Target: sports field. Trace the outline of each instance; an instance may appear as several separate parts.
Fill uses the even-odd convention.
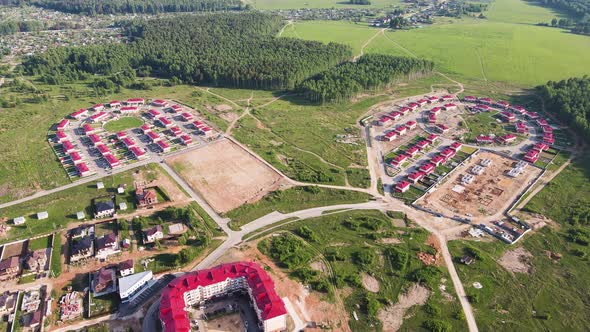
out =
[[[440,71],[468,78],[490,81],[512,82],[521,85],[530,86],[574,76],[590,74],[590,66],[582,60],[590,51],[590,41],[588,37],[571,34],[564,30],[537,26],[536,23],[549,21],[558,14],[547,9],[529,4],[520,0],[496,0],[485,14],[489,19],[443,19],[437,24],[418,29],[403,31],[387,31],[373,39],[364,49],[364,53],[378,53],[421,57],[433,60]],[[288,27],[282,35],[327,42],[332,41],[349,44],[358,55],[362,47],[379,29],[346,22],[298,22],[292,27]]]

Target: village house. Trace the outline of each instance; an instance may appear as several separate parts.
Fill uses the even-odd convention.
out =
[[[433,103],[438,102],[440,98],[435,96],[427,96],[426,98],[428,101],[428,103]]]
[[[74,112],[70,114],[70,118],[77,120],[79,120],[84,116],[88,114],[88,110],[86,109],[79,109],[79,110]]]
[[[510,107],[510,109],[514,112],[523,115],[527,113],[527,110],[523,107],[518,105],[515,105]]]
[[[391,164],[392,166],[397,167],[402,166],[400,165],[408,159],[408,156],[404,154],[401,154],[392,159]]]
[[[498,141],[503,144],[509,144],[515,141],[517,137],[516,135],[512,134],[505,134],[505,135],[498,137]]]
[[[6,280],[11,279],[16,277],[19,272],[20,268],[20,261],[19,256],[13,256],[8,258],[1,260],[0,263],[0,280]]]
[[[108,104],[110,108],[118,108],[122,106],[121,102],[116,100],[109,102]]]
[[[110,155],[111,153],[110,149],[105,145],[100,145],[96,147],[100,153],[103,157],[106,157],[106,155]]]
[[[163,117],[159,117],[157,120],[158,123],[165,128],[169,128],[173,125],[171,121],[167,118],[162,116]]]
[[[446,159],[448,159],[454,157],[456,153],[455,150],[454,150],[450,148],[446,148],[439,154],[442,156]]]
[[[457,105],[453,103],[446,103],[448,104],[444,104],[443,108],[448,111],[457,109]]]
[[[116,273],[114,269],[109,267],[101,267],[93,276],[92,285],[92,289],[94,296],[100,296],[115,292],[117,290],[116,283]]]
[[[121,164],[120,162],[116,157],[111,154],[108,154],[104,156],[105,159],[111,168],[116,168],[121,166]]]
[[[429,114],[428,117],[428,123],[433,124],[435,124],[437,120],[437,118],[435,114]]]
[[[75,166],[79,175],[80,176],[82,177],[90,175],[91,172],[90,171],[86,164],[87,163],[81,162]]]
[[[138,107],[134,106],[124,106],[119,109],[118,112],[124,115],[126,115],[138,112]]]
[[[144,244],[154,243],[155,241],[163,238],[164,236],[162,228],[160,225],[157,225],[153,227],[144,231],[143,230],[144,236]]]
[[[516,120],[516,118],[515,114],[512,113],[507,111],[504,111],[500,113],[500,115],[505,122],[512,122]]]
[[[137,146],[133,146],[128,150],[130,150],[133,155],[134,155],[136,159],[142,159],[146,157],[143,149]]]
[[[377,125],[381,126],[385,126],[390,124],[394,120],[391,117],[387,116],[383,116],[377,121]],[[198,128],[201,129],[203,128]]]
[[[137,198],[138,206],[141,208],[148,206],[150,206],[158,203],[157,195],[155,189],[138,188],[135,192],[136,200]]]
[[[94,256],[94,244],[91,236],[87,235],[79,239],[72,239],[71,243],[70,256],[70,263],[74,263]]]
[[[127,98],[126,104],[132,106],[140,106],[144,104],[145,102],[146,101],[142,98],[129,98],[128,100]]]
[[[65,153],[71,153],[76,151],[74,145],[68,140],[62,142],[62,146]]]
[[[100,103],[98,104],[96,104],[91,107],[91,111],[92,110],[96,112],[99,112],[103,110],[104,110],[105,107],[104,104]]]
[[[115,213],[115,206],[112,200],[107,200],[109,201],[100,201],[95,203],[95,218],[101,218],[110,217],[114,215]]]
[[[120,246],[119,248],[117,233],[112,232],[103,235],[103,236],[96,239],[96,252],[95,256],[100,259],[105,259],[109,256],[120,252]]]
[[[440,101],[450,101],[454,99],[455,97],[451,95],[443,95],[440,99]]]
[[[46,248],[42,248],[28,253],[26,258],[24,262],[24,266],[29,270],[35,271],[40,270],[44,270],[47,260]]]
[[[415,146],[419,148],[421,150],[425,149],[426,148],[430,145],[430,142],[429,142],[425,140],[419,140],[421,141],[417,142]]]
[[[97,130],[96,128],[92,127],[93,126],[87,123],[82,126],[85,136],[86,134],[87,136],[96,132]]]
[[[95,134],[89,134],[88,137],[93,145],[96,147],[99,145],[103,144],[102,140],[101,140],[100,136],[99,136]]]
[[[539,151],[532,149],[534,150],[530,150],[525,154],[523,159],[528,162],[533,163],[534,163],[538,160],[539,156]]]
[[[74,164],[75,165],[76,165],[82,162],[82,158],[80,154],[77,152],[72,152],[68,154],[70,158]]]
[[[202,122],[197,120],[192,123],[195,129],[199,129],[200,130],[202,128],[206,127],[206,124]],[[377,123],[380,125],[382,124]]]
[[[429,101],[425,98],[421,99],[420,99],[415,102],[420,106],[423,106],[427,104],[428,102]]]
[[[152,100],[151,105],[157,107],[166,107],[168,106],[168,102],[164,101],[166,100],[158,99],[154,99],[156,100]]]
[[[56,133],[56,137],[59,143],[63,143],[64,141],[68,140],[68,136],[64,131],[60,130],[59,129]]]
[[[200,129],[202,130],[201,131],[204,136],[209,137],[213,134],[213,132],[211,128],[209,127],[204,127]]]
[[[426,163],[420,166],[419,170],[424,173],[427,174],[429,174],[433,172],[435,168],[435,165],[429,162]]]
[[[150,109],[148,112],[148,113],[151,117],[155,119],[157,117],[161,114],[160,112],[154,109]]]
[[[140,127],[140,131],[141,130],[143,134],[146,134],[150,132],[151,131],[151,127],[150,124],[146,123],[145,123]]]
[[[134,274],[134,260],[130,259],[119,263],[117,268],[120,276],[122,277]]]
[[[401,125],[397,127],[396,126],[395,130],[400,136],[406,134],[407,130],[407,128],[405,126]]]
[[[390,142],[394,140],[399,136],[397,132],[393,131],[390,131],[383,135],[383,139],[384,141],[388,141]]]
[[[438,114],[443,110],[439,107],[435,107],[433,108],[428,112],[431,114],[432,114],[436,116],[438,116]]]
[[[411,109],[407,107],[402,107],[399,109],[400,110],[398,111],[404,115],[409,114],[407,113],[411,112]]]
[[[193,140],[191,136],[184,134],[186,135],[181,135],[180,138],[182,142],[183,145],[189,146],[193,144]]]
[[[397,111],[390,112],[388,116],[394,120],[397,120],[403,116],[403,114]]]
[[[520,121],[518,122],[517,122],[515,126],[517,133],[524,134],[528,132],[528,128],[525,122]]]
[[[180,112],[182,110],[182,106],[177,104],[173,104],[175,105],[170,106],[169,110],[171,111],[169,112],[175,113]]]
[[[164,154],[165,153],[171,151],[171,149],[170,145],[166,142],[162,140],[161,140],[157,142],[157,144]]]
[[[102,111],[94,114],[90,117],[90,120],[93,122],[99,122],[104,120],[109,116],[107,112]]]
[[[405,126],[409,129],[407,130],[412,130],[417,127],[417,122],[412,120],[411,120],[407,122],[406,122]]]
[[[406,106],[409,108],[413,111],[419,108],[420,105],[416,103],[412,102],[413,103],[410,103]]]
[[[192,121],[194,117],[191,113],[186,112],[182,112],[184,113],[181,113],[181,116],[184,121]]]
[[[479,144],[489,144],[493,143],[494,139],[490,136],[486,135],[480,135],[476,137],[476,142]]]
[[[437,167],[444,163],[445,162],[445,158],[439,154],[440,155],[437,155],[432,158],[431,157],[430,163]]]
[[[182,134],[182,130],[177,126],[174,126],[170,128],[171,133],[172,131],[173,136],[178,136]]]
[[[122,143],[128,148],[132,148],[130,147],[135,146],[135,142],[132,138],[126,137],[122,139]]]
[[[462,143],[458,142],[453,142],[450,146],[450,148],[454,150],[456,152],[460,151],[463,145]]]
[[[161,140],[160,135],[158,133],[151,131],[150,130],[147,134],[148,137],[152,143],[155,143]]]
[[[438,140],[439,140],[439,139],[438,135],[432,134],[430,135],[425,139],[432,144]]]
[[[395,187],[396,191],[403,193],[410,189],[410,183],[406,181],[401,181],[397,183]]]
[[[478,101],[481,103],[488,105],[493,105],[494,103],[492,99],[485,97],[481,97],[483,98],[478,98]]]
[[[509,108],[510,104],[508,102],[500,100],[495,103],[496,106],[502,108],[502,109],[506,109]]]
[[[67,119],[62,119],[57,125],[57,130],[63,130],[69,125],[70,121]]]
[[[443,124],[438,124],[437,123],[436,128],[439,132],[444,134],[445,133],[449,131],[449,127]]]
[[[416,171],[412,173],[407,177],[409,181],[415,184],[423,178],[426,174],[420,171]]]

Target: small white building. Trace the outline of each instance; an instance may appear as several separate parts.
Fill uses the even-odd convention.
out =
[[[26,220],[25,221],[25,217],[21,216],[19,217],[17,217],[13,219],[14,226],[15,225],[19,225],[24,224]]]
[[[134,297],[139,294],[146,289],[146,285],[153,279],[152,271],[148,270],[143,272],[138,273],[119,278],[119,294],[122,301],[126,302],[130,300]]]
[[[97,182],[97,189],[104,189],[105,187],[104,188],[104,183],[102,182]]]
[[[127,210],[127,206],[126,202],[121,202],[119,205],[119,210],[123,211]]]
[[[85,217],[85,213],[82,211],[80,211],[76,213],[77,220],[83,220]]]
[[[487,167],[491,165],[492,163],[493,162],[489,159],[483,159],[480,161],[480,165],[484,167]]]
[[[46,211],[41,211],[43,212],[38,212],[37,215],[37,219],[40,220],[47,219],[48,217],[48,212]]]

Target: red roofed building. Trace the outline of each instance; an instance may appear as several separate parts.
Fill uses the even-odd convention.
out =
[[[407,107],[401,107],[399,111],[401,113],[404,115],[405,115],[411,111],[411,109]]]
[[[430,96],[425,98],[428,100],[429,104],[430,103],[438,102],[439,101],[439,97],[434,96]]]
[[[527,118],[534,120],[538,119],[539,117],[538,113],[534,112],[527,112],[526,115]]]
[[[424,164],[418,169],[422,172],[426,174],[429,174],[433,172],[435,168],[435,165],[429,162],[428,162]]]
[[[507,111],[504,111],[500,113],[500,115],[503,119],[503,120],[507,122],[511,122],[516,120],[516,118],[515,114],[512,113]]]
[[[184,121],[192,121],[194,117],[191,113],[185,112],[184,111],[181,115]]]
[[[555,142],[555,138],[551,135],[552,136],[547,136],[547,135],[543,137],[543,143],[546,143],[548,145],[553,145]]]
[[[69,124],[69,120],[68,119],[64,119],[60,121],[57,125],[57,130],[62,130],[66,128]]]
[[[533,147],[532,149],[539,151],[545,151],[549,149],[549,146],[547,144],[541,143],[536,143]]]
[[[463,101],[468,102],[476,102],[477,100],[478,99],[474,96],[465,96],[464,98],[463,96]]]
[[[105,145],[100,145],[96,147],[104,158],[105,157],[108,155],[111,155],[111,152],[109,148]]]
[[[417,122],[412,120],[411,120],[407,122],[406,122],[405,126],[410,130],[411,130],[415,128],[416,128],[417,124]]]
[[[392,141],[396,139],[399,136],[397,132],[393,131],[390,131],[383,135],[383,139],[386,141]]]
[[[171,148],[170,147],[168,143],[164,141],[161,140],[157,142],[158,146],[160,147],[163,152],[169,152]]]
[[[60,143],[68,139],[68,137],[66,133],[62,130],[58,130],[56,133],[56,137],[57,139]]]
[[[116,101],[112,101],[108,103],[109,105],[109,107],[113,108],[117,108],[121,106],[122,105],[120,101],[114,100]]]
[[[517,132],[523,134],[528,132],[528,128],[525,122],[519,121],[515,126]]]
[[[104,104],[100,103],[98,104],[96,104],[91,107],[91,109],[97,112],[99,112],[103,110],[104,110]]]
[[[90,171],[86,164],[83,162],[80,163],[76,165],[76,166],[79,176],[83,177],[89,175],[90,173]]]
[[[510,109],[514,112],[520,114],[526,114],[527,112],[525,108],[521,106],[517,105],[513,105],[515,106],[511,106]]]
[[[178,136],[182,134],[182,133],[181,129],[177,126],[175,126],[170,129],[174,136]]]
[[[536,120],[537,125],[542,126],[540,127],[549,126],[549,122],[548,124],[547,120],[543,119],[544,118],[540,118]]]
[[[483,104],[478,104],[476,107],[479,111],[488,112],[491,110],[491,107],[487,105]]]
[[[436,115],[434,114],[430,114],[429,113],[428,122],[432,124],[436,123],[437,119]]]
[[[129,148],[129,149],[137,159],[141,159],[145,157],[145,152],[140,147],[136,146],[133,146]]]
[[[142,98],[129,98],[131,99],[127,99],[126,104],[128,105],[139,106],[144,104],[145,102],[146,101]]]
[[[159,107],[167,107],[168,103],[166,101],[159,99],[154,99],[156,100],[152,100],[151,104],[154,106]]]
[[[98,122],[104,120],[107,116],[108,118],[108,113],[102,111],[97,113],[96,113],[91,116],[90,119],[90,120],[94,122]]]
[[[458,151],[460,151],[462,147],[462,143],[458,142],[453,142],[450,146],[450,148],[457,152]]]
[[[449,129],[449,127],[443,124],[437,124],[436,127],[437,130],[442,133],[446,133]]]
[[[416,171],[412,173],[407,177],[409,181],[415,184],[423,178],[426,174],[420,171]]]
[[[150,109],[148,112],[149,115],[153,118],[155,118],[160,115],[160,112],[154,109]]]
[[[140,128],[144,134],[148,134],[146,133],[151,132],[151,126],[149,124],[145,123],[140,127]]]
[[[411,157],[413,157],[421,150],[417,147],[415,146],[411,146],[413,147],[408,148],[405,153]]]
[[[399,135],[403,135],[407,132],[407,128],[404,126],[403,125],[396,127],[395,130]]]
[[[481,103],[485,103],[484,104],[490,105],[494,104],[493,100],[489,98],[485,97],[481,98],[480,98],[477,100]]]
[[[94,146],[97,146],[103,144],[102,140],[101,139],[98,135],[94,134],[91,134],[87,136],[91,141]]]
[[[455,97],[451,95],[445,95],[441,97],[440,100],[443,101],[449,101],[454,99]]]
[[[443,156],[439,155],[438,155],[434,157],[430,160],[430,163],[436,166],[438,166],[444,163],[445,159]]]
[[[399,181],[401,182],[397,183],[395,187],[396,191],[400,192],[402,193],[407,191],[410,187],[410,183],[406,181]]]
[[[122,114],[127,114],[134,113],[138,111],[138,107],[134,106],[124,106],[119,109],[119,112]]]
[[[457,109],[457,105],[453,103],[446,103],[448,104],[444,104],[443,108],[446,110],[453,110]]]
[[[159,117],[157,120],[163,127],[168,128],[173,125],[171,121],[168,118],[164,117]]]
[[[432,134],[430,135],[425,139],[432,144],[433,143],[439,139],[438,135]]]
[[[204,127],[207,127],[205,126],[207,125],[202,122],[197,120],[192,123],[195,128],[196,129],[200,129]]]
[[[394,120],[391,117],[387,116],[383,116],[380,118],[379,119],[377,124],[380,126],[384,126],[389,124]]]
[[[124,143],[126,147],[129,148],[136,145],[133,139],[128,137],[126,137],[122,139],[123,145]]]
[[[425,140],[422,140],[417,143],[416,144],[415,146],[419,148],[421,150],[425,149],[426,148],[430,145],[430,142],[429,142]]]
[[[71,114],[70,115],[71,118],[78,120],[83,116],[87,114],[88,112],[88,110],[86,109],[79,109],[79,110],[74,112]]]
[[[553,128],[549,126],[543,126],[542,129],[544,134],[553,134]]]
[[[62,142],[63,151],[64,149],[65,153],[68,153],[75,152],[75,148],[73,144],[68,140],[66,140]]]
[[[408,159],[408,156],[404,154],[401,154],[392,159],[391,164],[391,165],[395,167],[399,167],[402,163]]]
[[[416,110],[420,105],[416,103],[412,102],[413,103],[409,103],[407,107],[411,109],[412,110]]]
[[[191,136],[184,134],[186,135],[181,135],[180,138],[183,144],[187,146],[191,145],[193,144],[193,140]]]
[[[172,113],[176,113],[182,110],[182,107],[180,106],[181,105],[175,104],[170,107],[170,110]]]
[[[70,158],[75,165],[76,165],[82,162],[82,158],[80,154],[79,153],[74,151],[74,152],[69,153]]]
[[[435,107],[430,110],[430,114],[437,115],[439,114],[442,109],[439,107]]]
[[[116,134],[118,140],[119,138],[120,140],[126,137],[127,137],[127,133],[125,131],[121,131]]]
[[[454,149],[448,148],[446,148],[439,154],[443,157],[447,159],[450,158],[454,157],[456,153]]]
[[[388,116],[394,120],[396,120],[403,116],[403,114],[397,111],[390,112]]]
[[[420,106],[423,106],[427,104],[428,102],[429,101],[425,98],[421,99],[420,99],[415,102]]]
[[[111,168],[115,168],[121,166],[120,161],[115,157],[111,154],[108,154],[104,156],[105,159]]]
[[[535,163],[538,159],[539,155],[539,151],[535,150],[530,150],[524,155],[523,159],[528,162],[533,163]]]
[[[160,140],[162,140],[161,139],[158,133],[150,131],[147,134],[150,140],[154,143]]]
[[[271,278],[258,264],[250,262],[237,262],[217,266],[210,269],[191,272],[175,279],[167,285],[162,292],[160,303],[159,315],[162,323],[163,332],[190,332],[190,324],[189,315],[185,308],[202,303],[209,299],[240,291],[245,290],[249,296],[259,321],[259,328],[265,332],[283,331],[287,329],[287,311],[283,302],[276,292]]]
[[[84,124],[82,128],[83,128],[85,134],[88,135],[92,134],[97,130],[91,126],[91,125],[87,123],[85,124]]]
[[[209,136],[214,133],[213,132],[212,129],[208,127],[204,127],[200,129],[203,134],[204,135],[208,137]]]
[[[493,138],[490,136],[484,135],[480,135],[476,137],[476,142],[480,144],[489,144],[493,143]]]
[[[508,102],[500,100],[495,103],[496,106],[506,109],[507,108],[509,108],[510,104]]]
[[[517,136],[513,134],[508,134],[498,137],[498,141],[503,144],[508,144],[513,142],[516,140]]]

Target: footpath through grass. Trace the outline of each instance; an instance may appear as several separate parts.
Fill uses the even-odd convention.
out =
[[[229,226],[233,229],[238,229],[243,225],[274,211],[284,213],[288,213],[296,211],[315,207],[342,204],[367,202],[371,195],[354,191],[323,188],[312,186],[296,187],[284,190],[280,190],[269,193],[262,199],[255,203],[243,205],[230,211],[225,215],[231,219]]]

